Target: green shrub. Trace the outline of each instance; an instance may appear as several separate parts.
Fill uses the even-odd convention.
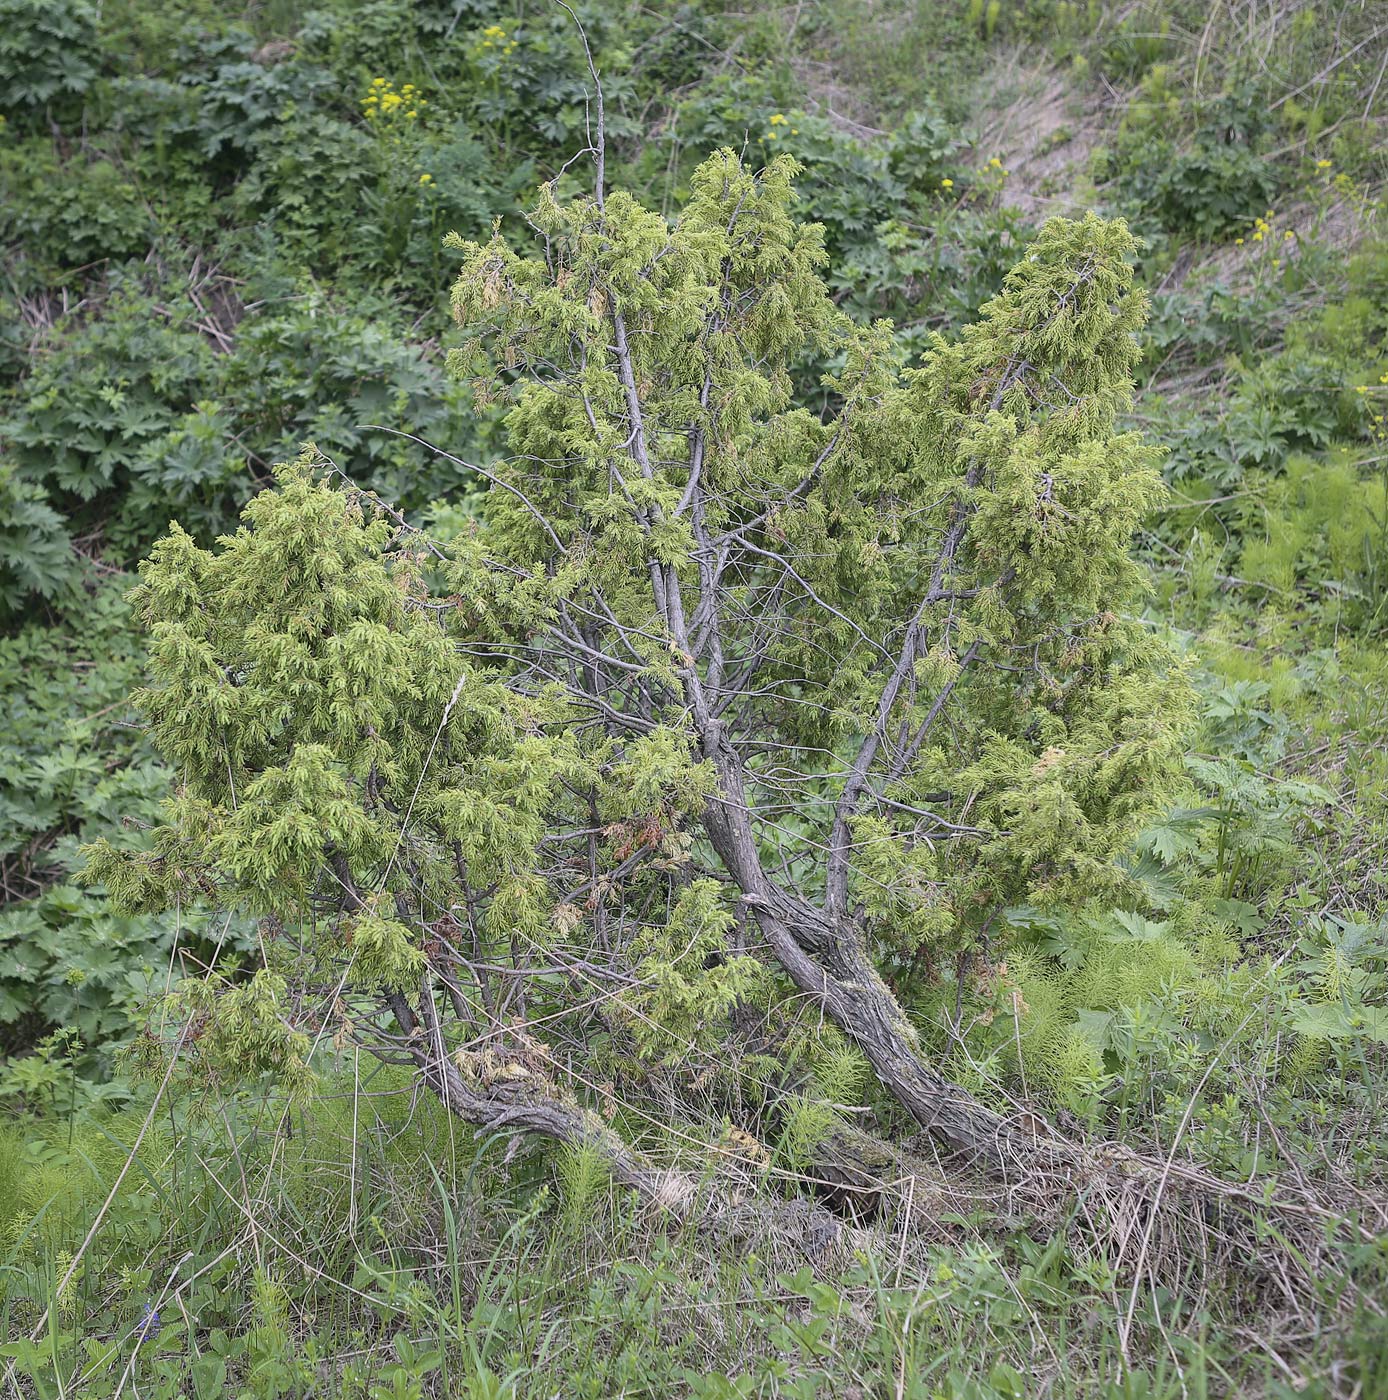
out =
[[[156,235],[156,226],[141,190],[108,159],[60,161],[48,139],[36,138],[6,148],[0,160],[0,241],[29,247],[50,269],[76,268],[108,258],[119,259],[145,253]]]
[[[1272,157],[1265,152],[1271,137],[1267,90],[1257,86],[1240,86],[1199,107],[1200,118],[1188,138],[1180,134],[1181,105],[1164,85],[1166,69],[1158,68],[1148,78],[1130,116],[1112,169],[1121,197],[1168,232],[1207,241],[1247,228],[1273,204],[1282,186],[1282,175]]]
[[[140,1014],[169,977],[172,937],[178,932],[186,949],[198,948],[207,917],[190,908],[179,921],[121,917],[69,879],[77,845],[96,828],[115,830],[126,848],[139,848],[157,815],[167,782],[164,770],[127,718],[126,697],[141,673],[140,655],[119,581],[72,600],[67,626],[61,631],[37,622],[0,641],[0,761],[6,776],[0,792],[0,870],[9,900],[0,910],[0,1036],[9,1054],[21,1054],[39,1037],[60,1026],[76,1034],[82,1072],[110,1071],[115,1053],[134,1034]]]
[[[80,108],[80,99],[88,93],[100,69],[102,57],[98,41],[98,9],[84,0],[0,0],[0,111],[22,125],[43,126],[45,116],[66,119]]]

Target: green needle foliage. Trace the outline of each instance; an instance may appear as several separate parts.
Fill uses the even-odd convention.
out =
[[[754,172],[725,150],[703,164],[674,223],[603,187],[562,204],[546,186],[532,217],[544,256],[463,241],[453,309],[471,338],[452,358],[481,400],[503,398],[512,457],[494,466],[484,518],[454,540],[431,542],[305,454],[246,508],[241,529],[208,552],[176,526],[142,567],[134,601],[149,636],[151,683],[137,698],[179,782],[149,852],[92,847],[90,875],[132,913],[209,899],[261,917],[263,964],[253,977],[186,995],[199,1057],[304,1075],[315,1042],[356,1043],[409,1065],[463,1117],[532,1127],[600,1150],[639,1186],[643,1168],[591,1111],[622,1075],[730,1088],[753,1039],[784,1059],[816,1051],[803,1017],[825,1011],[913,1117],[947,1142],[994,1161],[1009,1133],[1002,1120],[934,1072],[885,978],[905,961],[966,969],[994,955],[1002,909],[1114,895],[1126,879],[1114,861],[1179,780],[1189,700],[1180,666],[1124,608],[1140,589],[1129,537],[1161,493],[1153,448],[1119,427],[1146,305],[1132,283],[1133,240],[1121,222],[1051,220],[974,324],[903,373],[886,324],[854,326],[826,295],[822,230],[795,217],[791,158]],[[798,403],[794,369],[810,353],[835,366],[823,414]],[[842,1057],[842,1042],[825,1032],[819,1054]]]
[[[1388,776],[1388,304],[1380,22],[1370,6],[831,0],[779,8],[471,0],[313,0],[313,5],[0,0],[0,897],[0,1389],[28,1395],[574,1395],[1359,1396],[1382,1392],[1388,1010],[1384,789]],[[603,147],[597,182],[574,151]]]

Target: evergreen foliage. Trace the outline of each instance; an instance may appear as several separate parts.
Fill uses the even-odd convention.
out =
[[[473,391],[506,399],[511,458],[495,466],[482,524],[441,549],[305,455],[245,510],[242,527],[209,553],[176,527],[142,567],[134,602],[150,638],[152,684],[137,698],[179,783],[150,852],[130,857],[98,842],[89,867],[118,908],[142,913],[199,896],[249,910],[286,938],[252,1000],[229,988],[220,1000],[239,1029],[199,1039],[256,1060],[304,1061],[274,1032],[277,978],[291,976],[311,1029],[407,1052],[444,1096],[454,1064],[492,1088],[555,1060],[527,1027],[563,1021],[567,1042],[679,1066],[717,1055],[737,1008],[767,1001],[784,1024],[786,982],[816,996],[912,1113],[956,1145],[989,1152],[987,1121],[922,1064],[918,1038],[879,974],[906,958],[931,965],[985,956],[991,928],[1010,904],[1072,902],[1126,888],[1115,858],[1162,806],[1189,711],[1179,665],[1122,606],[1141,590],[1128,541],[1160,490],[1152,451],[1116,421],[1128,401],[1144,302],[1131,283],[1132,240],[1120,223],[1053,220],[966,333],[901,375],[883,325],[859,330],[827,298],[821,229],[794,218],[791,159],[754,173],[725,151],[704,164],[674,225],[599,181],[595,197],[560,203],[546,187],[532,218],[547,256],[523,259],[501,242],[462,244],[454,313],[476,341],[453,354],[461,369],[486,352],[509,371]],[[808,346],[839,364],[828,419],[796,404],[790,362]],[[572,983],[617,981],[601,1012]],[[741,950],[750,911],[769,945],[760,957]],[[545,1068],[545,1093],[569,1097]],[[498,1065],[497,1037],[517,1058]]]

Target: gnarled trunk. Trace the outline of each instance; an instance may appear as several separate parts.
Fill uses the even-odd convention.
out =
[[[861,930],[780,889],[764,872],[749,818],[741,770],[735,755],[722,743],[720,731],[711,726],[704,741],[721,779],[722,791],[706,807],[704,828],[783,969],[801,992],[818,1004],[865,1055],[881,1083],[938,1143],[997,1174],[1035,1155],[1038,1137],[1031,1114],[1024,1125],[993,1112],[963,1088],[931,1070],[902,1007],[874,967]]]

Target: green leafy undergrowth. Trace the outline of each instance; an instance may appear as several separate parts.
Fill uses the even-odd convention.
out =
[[[295,1104],[245,1091],[208,1117],[178,1093],[149,1120],[139,1149],[86,1252],[75,1256],[146,1118],[149,1090],[123,1110],[88,1102],[65,1122],[39,1118],[0,1127],[0,1258],[4,1357],[33,1395],[111,1397],[132,1385],[144,1395],[291,1397],[313,1391],[339,1397],[489,1396],[797,1397],[892,1394],[923,1400],[1013,1400],[1021,1395],[1145,1400],[1224,1391],[1278,1395],[1279,1371],[1194,1303],[1171,1296],[1135,1305],[1126,1358],[1116,1342],[1127,1300],[1103,1262],[1073,1248],[1062,1235],[992,1237],[945,1247],[898,1235],[890,1224],[864,1232],[856,1249],[811,1261],[768,1238],[719,1247],[677,1230],[559,1152],[508,1152],[501,1134],[474,1141],[392,1075],[346,1064],[324,1078],[319,1094]],[[1350,1369],[1364,1375],[1383,1339],[1367,1317],[1337,1345]],[[1316,1396],[1314,1360],[1303,1376]]]
[[[1314,664],[1280,665],[1273,682],[1215,670],[1203,673],[1204,716],[1199,749],[1187,757],[1188,794],[1139,838],[1128,864],[1140,901],[1071,909],[1012,908],[974,957],[977,965],[937,980],[907,974],[902,987],[918,1023],[952,1073],[986,1098],[1003,1088],[1110,1139],[1172,1145],[1215,1170],[1252,1178],[1304,1171],[1377,1187],[1383,1172],[1374,1145],[1383,1129],[1383,1089],[1388,1073],[1388,939],[1380,883],[1365,853],[1382,845],[1382,762],[1344,767],[1307,760],[1321,751],[1307,728],[1323,694],[1334,693],[1340,676],[1332,657]],[[1372,728],[1356,737],[1369,749],[1382,747],[1382,705],[1361,719]]]
[[[1349,635],[1381,636],[1388,623],[1388,486],[1384,454],[1388,408],[1388,257],[1379,241],[1370,243],[1344,267],[1336,298],[1283,333],[1281,349],[1256,349],[1224,360],[1222,393],[1200,397],[1181,392],[1147,398],[1148,420],[1171,446],[1165,467],[1174,498],[1151,523],[1159,596],[1179,625],[1256,630],[1293,622],[1303,630],[1303,644],[1334,645]],[[1282,272],[1260,301],[1299,295]],[[1212,299],[1206,317],[1219,315]]]
[[[142,657],[118,580],[103,582],[75,609],[63,631],[36,623],[0,641],[0,759],[6,776],[0,788],[0,866],[8,902],[0,910],[0,1041],[8,1054],[20,1055],[44,1034],[61,1027],[75,1036],[85,1073],[110,1068],[113,1052],[132,1035],[140,1007],[168,977],[175,933],[192,949],[201,945],[206,919],[191,910],[179,921],[116,914],[99,896],[71,880],[80,844],[100,830],[131,849],[140,847],[167,791],[167,772],[132,722],[126,698],[141,674]],[[27,1097],[32,1087],[13,1063],[0,1076],[0,1093]]]
[[[350,464],[362,485],[378,487],[407,507],[444,495],[465,496],[473,475],[455,459],[486,440],[487,425],[472,418],[467,390],[444,379],[439,364],[402,336],[398,316],[387,301],[360,301],[351,309],[316,292],[291,293],[241,327],[234,340],[209,335],[205,299],[217,297],[228,326],[244,312],[237,289],[221,278],[200,289],[176,280],[154,288],[134,277],[114,291],[95,324],[58,322],[0,422],[12,452],[0,489],[0,526],[15,546],[0,567],[0,600],[14,617],[34,594],[69,600],[89,554],[129,564],[174,517],[204,533],[226,529],[271,462],[290,455],[309,437]],[[440,455],[403,434],[444,445],[452,456]]]

